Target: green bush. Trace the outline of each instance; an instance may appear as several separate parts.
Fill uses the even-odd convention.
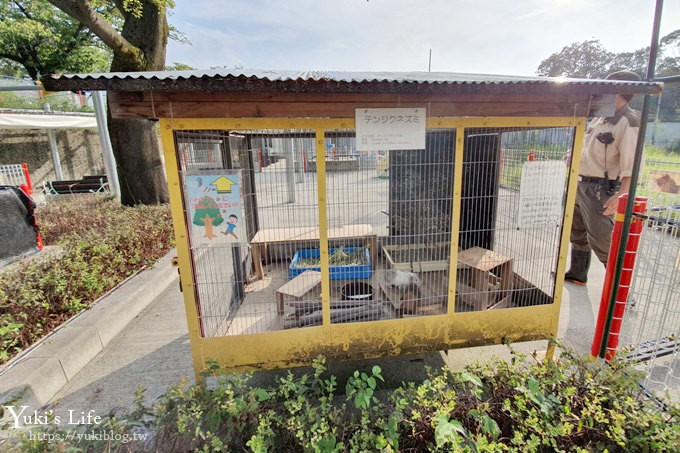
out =
[[[19,263],[3,273],[0,282],[0,363],[5,362],[74,315],[86,308],[118,284],[142,268],[150,266],[169,251],[174,243],[169,206],[151,206],[123,207],[117,201],[97,196],[85,196],[51,203],[38,209],[36,216],[45,245],[59,246],[63,253],[38,255]]]
[[[37,91],[26,91],[21,94],[18,94],[22,92],[9,92],[5,91],[0,93],[0,108],[43,111],[43,104],[49,104],[52,112],[94,112],[93,108],[87,105],[80,106],[72,100],[69,92],[60,92],[47,94],[40,98]]]
[[[18,444],[23,452],[69,451],[71,447],[84,451],[165,451],[342,452],[346,451],[461,452],[673,452],[680,451],[679,407],[673,406],[664,411],[653,406],[643,395],[630,371],[620,364],[609,365],[563,351],[558,362],[536,362],[514,353],[510,362],[495,360],[489,363],[477,363],[459,372],[443,369],[430,372],[425,381],[405,383],[395,390],[380,389],[381,369],[375,365],[370,373],[356,371],[346,382],[344,395],[338,394],[339,385],[335,376],[327,376],[324,359],[316,360],[313,373],[296,376],[290,372],[268,388],[249,387],[245,377],[221,377],[214,385],[182,383],[169,391],[151,411],[138,401],[137,409],[127,419],[109,418],[103,425],[129,440],[134,433],[146,433],[146,439],[126,442],[40,442],[25,436]]]

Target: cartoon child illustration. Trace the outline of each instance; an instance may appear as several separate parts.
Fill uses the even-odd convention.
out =
[[[234,238],[238,240],[238,236],[233,232],[236,228],[238,220],[237,216],[231,213],[228,217],[227,226],[226,230],[221,233],[228,236],[230,235],[234,237]]]

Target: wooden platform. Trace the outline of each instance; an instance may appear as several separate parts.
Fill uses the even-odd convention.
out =
[[[289,296],[298,301],[302,299],[308,293],[321,284],[321,273],[317,271],[307,270],[294,278],[276,290],[278,314],[284,314],[284,296]]]
[[[392,288],[386,280],[389,270],[384,267],[387,263],[379,261],[371,279],[349,280],[330,280],[330,323],[359,322],[447,314],[448,303],[455,303],[448,296],[449,270],[442,270],[417,273],[420,281],[417,288]],[[233,317],[221,327],[219,335],[241,335],[320,325],[322,321],[321,278],[319,271],[307,271],[289,281],[287,262],[273,262],[267,265],[267,276],[262,279],[253,278],[246,287],[245,299]],[[530,283],[511,271],[511,259],[489,250],[474,248],[459,254],[462,258],[456,273],[455,312],[467,312],[550,303],[550,298]],[[373,288],[374,296],[372,300],[342,300],[342,287],[352,281],[368,282]],[[509,276],[508,282],[501,282],[501,277]],[[481,291],[472,284],[476,284],[487,291]],[[479,281],[475,282],[473,275],[479,276]]]

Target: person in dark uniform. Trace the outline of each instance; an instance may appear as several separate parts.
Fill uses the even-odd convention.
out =
[[[571,235],[571,265],[565,276],[565,281],[580,285],[586,285],[591,259],[591,250],[606,267],[613,228],[612,218],[616,211],[619,196],[629,191],[638,135],[641,119],[640,112],[631,108],[628,104],[633,94],[617,94],[616,99],[616,109],[613,117],[597,117],[592,119],[587,128],[584,139],[583,153],[581,157],[579,176]],[[607,76],[606,80],[641,81],[640,75],[629,71],[618,71]]]

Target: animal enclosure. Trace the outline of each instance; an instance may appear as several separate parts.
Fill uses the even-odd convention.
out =
[[[324,130],[325,175],[318,172],[314,131],[297,130],[177,131],[174,136],[180,150],[180,179],[184,204],[189,207],[187,221],[203,336],[256,334],[322,324],[320,216],[318,186],[325,187],[331,323],[389,320],[448,313],[449,284],[455,283],[455,313],[551,304],[555,293],[555,278],[566,193],[567,167],[560,157],[571,153],[574,128],[543,128],[543,140],[560,159],[527,161],[534,129],[508,128],[463,129],[464,143],[461,167],[461,195],[458,206],[454,206],[455,153],[456,129],[438,128],[427,131],[425,150],[387,151],[389,179],[376,177],[377,152],[338,156],[330,152],[342,142],[347,149],[355,149],[353,130]],[[525,174],[525,184],[530,184],[534,195],[525,195],[512,181],[536,167],[542,172],[537,175]],[[456,271],[450,271],[452,231],[458,230]],[[262,149],[283,158],[267,165],[261,163]],[[367,292],[348,296],[344,290],[357,287],[363,282]],[[228,193],[220,190],[219,180],[225,178],[233,183]],[[518,146],[525,158],[520,162],[508,146]],[[503,144],[505,135],[516,137],[512,145]],[[202,217],[206,211],[215,211],[208,222]],[[516,143],[518,134],[526,136],[526,143]],[[216,149],[207,151],[211,138]],[[240,224],[229,223],[227,213]],[[505,159],[506,151],[515,161]]]
[[[186,129],[165,128],[166,160],[177,177],[176,205],[183,206],[180,225],[185,233],[193,281],[182,285],[194,308],[202,341],[220,346],[213,353],[223,355],[221,363],[233,368],[304,363],[321,352],[342,359],[551,337],[556,328],[559,306],[558,270],[568,196],[568,166],[563,157],[571,155],[577,127],[571,119],[529,120],[532,126],[516,126],[528,120],[498,119],[485,128],[472,121],[448,117],[427,128],[424,149],[357,152],[355,131],[329,119],[324,127],[305,127],[306,120],[295,120],[301,127],[282,129],[279,121],[250,119],[251,127],[236,128],[236,121],[186,120]],[[378,177],[379,159],[385,159],[388,177]]]
[[[196,377],[214,360],[226,371],[308,365],[318,354],[333,359],[363,358],[549,338],[557,335],[561,293],[580,153],[587,115],[612,115],[615,93],[660,93],[661,85],[647,82],[594,81],[436,73],[374,73],[255,71],[224,72],[214,71],[57,76],[43,78],[47,89],[107,89],[112,117],[159,119],[176,236],[179,266]]]

